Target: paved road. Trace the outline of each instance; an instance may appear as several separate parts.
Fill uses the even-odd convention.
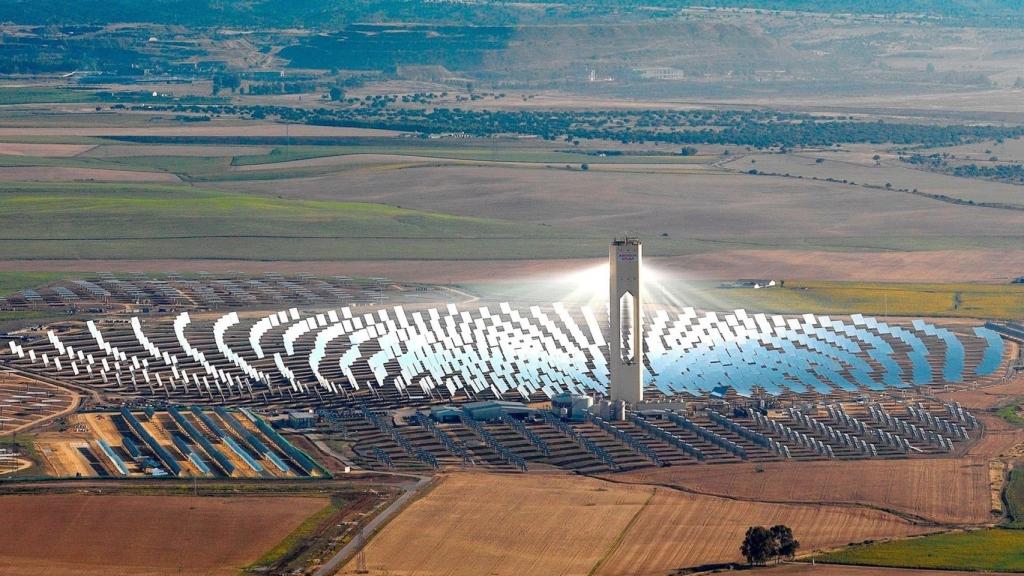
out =
[[[416,483],[406,488],[404,493],[383,511],[362,528],[359,534],[341,549],[315,572],[313,576],[332,576],[341,569],[345,562],[354,556],[379,529],[389,521],[409,502],[434,480],[430,477],[418,477],[419,479]]]

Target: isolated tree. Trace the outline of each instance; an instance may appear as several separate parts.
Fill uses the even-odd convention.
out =
[[[754,565],[764,565],[770,559],[777,555],[776,552],[775,540],[772,533],[769,529],[762,526],[751,526],[746,532],[745,537],[741,546],[741,552],[749,564]]]
[[[792,530],[787,525],[775,525],[770,528],[770,532],[774,540],[776,551],[777,558],[793,559],[800,545],[798,541],[794,539]]]

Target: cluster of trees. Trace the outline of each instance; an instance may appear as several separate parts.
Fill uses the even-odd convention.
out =
[[[961,177],[988,179],[1017,184],[1024,184],[1024,165],[1007,163],[986,165],[980,165],[973,163],[951,164],[948,159],[955,158],[946,154],[933,153],[929,155],[916,154],[900,157],[903,162],[924,167],[936,171]],[[988,160],[993,163],[998,161],[998,157],[992,156]]]
[[[243,93],[254,95],[300,94],[315,91],[318,86],[316,82],[304,82],[300,81],[292,82],[279,82],[259,82],[249,83],[247,87],[242,90]]]
[[[776,525],[769,528],[762,526],[751,526],[746,532],[741,548],[741,552],[750,565],[766,565],[770,560],[793,559],[801,544],[794,538],[792,530],[786,525]]]
[[[213,76],[212,91],[214,96],[218,95],[223,89],[228,89],[233,93],[241,87],[241,78],[239,74],[233,73],[220,73]]]
[[[964,177],[990,179],[1019,184],[1024,183],[1024,165],[1016,164],[1002,164],[987,166],[981,166],[974,164],[966,164],[953,167],[949,172],[954,175]]]

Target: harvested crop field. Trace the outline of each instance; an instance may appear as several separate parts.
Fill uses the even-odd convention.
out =
[[[851,542],[916,534],[927,530],[884,512],[846,507],[752,503],[690,494],[649,486],[609,483],[581,476],[452,474],[428,495],[412,505],[372,540],[365,550],[365,560],[371,574],[447,574],[451,575],[502,574],[663,574],[680,567],[737,560],[743,532],[752,524],[787,523],[808,548],[836,546]],[[342,574],[355,573],[354,562]]]
[[[701,493],[761,501],[838,504],[859,504],[869,507],[894,511],[940,523],[975,524],[991,522],[988,468],[984,460],[956,459],[933,459],[791,462],[776,462],[759,465],[765,471],[757,472],[753,464],[676,467],[642,470],[614,476],[614,480],[648,484],[663,484]]]
[[[94,145],[66,144],[22,143],[4,143],[0,142],[0,155],[24,156],[47,157],[69,157],[78,155],[91,149]]]
[[[296,497],[263,498],[243,497],[228,498],[214,497],[62,495],[21,495],[0,497],[0,506],[4,511],[4,521],[0,523],[0,572],[6,576],[37,576],[58,574],[70,576],[94,576],[129,573],[136,576],[156,576],[178,574],[234,575],[285,537],[306,518],[327,505],[327,499]]]
[[[31,181],[61,182],[84,181],[115,182],[180,182],[179,178],[174,174],[159,172],[151,172],[124,170],[112,170],[89,168],[79,168],[55,166],[25,166],[21,167],[0,167],[0,181],[14,182]]]
[[[684,239],[723,243],[718,249],[762,247],[869,249],[885,248],[907,250],[993,246],[1002,239],[1021,237],[1022,212],[957,205],[903,193],[784,178],[765,178],[740,174],[698,174],[682,175],[598,172],[577,170],[448,164],[282,180],[215,183],[218,188],[304,198],[375,202],[429,210],[442,209],[456,215],[500,218],[518,222],[549,225],[558,229],[619,232],[643,221],[651,237],[664,233],[669,236],[651,240],[649,254],[679,252],[672,245]]]
[[[651,496],[651,488],[636,486],[617,486],[584,477],[536,475],[452,474],[422,499],[414,503],[387,526],[365,549],[366,563],[374,574],[506,574],[539,575],[587,573]],[[343,573],[354,573],[356,563],[351,563]]]
[[[900,537],[927,532],[928,528],[916,526],[889,514],[871,510],[832,506],[771,504],[746,502],[688,494],[659,488],[654,497],[641,513],[634,525],[626,531],[620,543],[611,550],[596,574],[607,576],[663,575],[676,568],[743,560],[738,550],[746,529],[751,526],[784,524],[792,528],[803,550],[830,548],[864,540]]]

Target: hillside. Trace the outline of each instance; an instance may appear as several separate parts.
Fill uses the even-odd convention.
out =
[[[56,0],[11,0],[0,4],[0,21],[24,24],[106,24],[118,22],[142,22],[188,26],[227,26],[284,28],[296,26],[333,27],[352,22],[387,22],[391,21],[448,22],[482,25],[507,24],[519,22],[563,22],[595,18],[612,18],[618,21],[625,17],[643,19],[666,16],[686,7],[710,7],[862,14],[925,14],[968,22],[1009,25],[1021,18],[1019,0],[903,0],[899,2],[876,0],[597,0],[555,3],[537,0],[485,0],[474,3],[419,0],[312,0],[301,2],[282,0],[237,0],[229,3],[204,0],[158,0],[142,3],[131,0],[83,0],[73,3]]]

